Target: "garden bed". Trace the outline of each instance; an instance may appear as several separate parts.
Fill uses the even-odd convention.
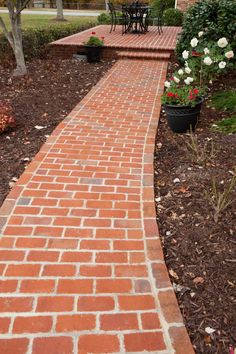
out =
[[[216,110],[210,107],[210,99],[203,106],[200,122],[194,136],[172,133],[167,125],[165,115],[162,111],[156,140],[155,163],[155,196],[158,221],[166,262],[188,332],[197,354],[229,354],[229,346],[236,347],[236,318],[235,314],[236,302],[236,269],[235,202],[220,214],[217,224],[213,218],[213,207],[211,203],[215,197],[212,193],[213,182],[214,178],[219,191],[226,190],[235,173],[236,160],[235,155],[236,134],[225,134],[211,130],[212,123],[228,116],[229,112]],[[209,97],[215,91],[236,89],[236,73],[231,72],[213,85]],[[203,154],[201,163],[191,151],[196,143],[199,154]],[[230,199],[236,201],[235,184]],[[174,71],[174,63],[170,63],[169,70]]]
[[[7,69],[0,66],[0,95],[1,99],[7,102],[12,106],[17,125],[15,128],[0,135],[0,166],[4,166],[0,171],[0,206],[13,185],[18,178],[46,140],[53,130],[67,115],[91,89],[111,66],[112,62],[103,62],[96,64],[91,64],[73,59],[69,60],[33,60],[28,64],[29,76],[24,78],[12,78],[12,67]]]

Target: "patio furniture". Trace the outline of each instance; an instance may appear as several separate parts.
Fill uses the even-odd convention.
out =
[[[150,13],[150,6],[140,4],[137,2],[130,5],[123,5],[122,8],[122,12],[127,20],[127,24],[126,28],[125,33],[129,32],[137,34],[144,33],[148,32],[148,20]]]
[[[108,5],[111,16],[111,23],[110,34],[113,31],[115,31],[117,23],[122,25],[122,34],[125,33],[127,26],[127,20],[124,14],[122,12],[122,16],[120,16],[117,14],[117,10],[115,8],[114,4],[109,2]]]
[[[159,35],[163,33],[162,24],[163,26],[163,15],[165,8],[164,4],[161,4],[159,10],[158,9],[158,14],[154,16],[152,16],[152,13],[150,14],[149,19],[149,23],[152,23],[153,26],[157,26],[158,27],[158,31]]]

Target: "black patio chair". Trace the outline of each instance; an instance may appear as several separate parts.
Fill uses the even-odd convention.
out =
[[[150,24],[151,10],[151,8],[146,8],[148,9],[144,12],[143,19],[143,25],[145,32],[148,32],[148,28]]]
[[[122,25],[122,34],[126,32],[127,22],[127,20],[125,15],[122,11],[122,16],[118,15],[113,3],[110,3],[109,1],[108,5],[111,16],[111,23],[110,34],[113,31],[115,31],[117,23]]]
[[[158,27],[158,31],[159,35],[163,33],[163,28],[162,30],[163,22],[163,14],[165,9],[165,5],[162,3],[159,8],[158,11],[158,13],[154,16],[151,14],[149,17],[149,25],[151,21],[152,23],[152,25]]]

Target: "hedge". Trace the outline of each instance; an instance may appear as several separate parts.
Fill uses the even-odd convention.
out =
[[[44,57],[47,52],[47,44],[48,44],[61,38],[66,37],[79,32],[83,31],[96,25],[96,23],[88,23],[83,25],[69,24],[62,26],[53,26],[45,28],[32,28],[23,30],[22,34],[24,53],[26,60],[28,60],[37,57],[37,58]],[[14,54],[6,38],[1,33],[0,38],[0,62],[3,63],[8,61],[14,59]]]

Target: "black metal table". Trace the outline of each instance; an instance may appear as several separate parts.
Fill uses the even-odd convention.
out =
[[[130,5],[123,5],[122,8],[122,12],[123,16],[126,20],[127,24],[126,23],[126,28],[124,33],[128,33],[129,32],[137,34],[144,33],[148,31],[148,18],[150,14],[151,8],[150,6],[140,4],[136,3],[134,3]]]

